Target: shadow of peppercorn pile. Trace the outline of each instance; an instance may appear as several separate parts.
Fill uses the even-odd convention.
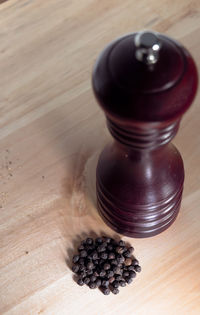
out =
[[[63,184],[64,191],[66,200],[67,200],[68,204],[68,209],[67,207],[68,215],[69,215],[73,217],[80,217],[86,215],[87,215],[88,211],[87,202],[85,177],[84,175],[84,171],[86,163],[91,153],[89,150],[80,150],[78,153],[73,155],[70,162],[71,164],[70,166],[71,172],[70,176],[68,176]]]
[[[81,286],[85,284],[91,289],[99,288],[103,294],[108,295],[111,291],[114,295],[119,293],[119,287],[125,287],[126,285],[131,283],[136,276],[136,273],[141,271],[138,260],[133,255],[134,248],[128,243],[121,240],[117,234],[112,237],[105,236],[103,232],[98,235],[93,231],[88,232],[90,233],[83,233],[75,237],[72,243],[72,247],[67,250],[68,257],[66,261],[69,268],[74,272],[73,279],[77,284]]]

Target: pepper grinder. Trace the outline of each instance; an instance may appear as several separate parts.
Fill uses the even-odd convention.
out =
[[[111,43],[104,49],[96,63],[93,73],[92,81],[94,93],[98,102],[106,115],[108,128],[115,141],[105,147],[99,158],[96,174],[97,200],[99,212],[104,220],[113,230],[130,237],[148,237],[156,235],[169,227],[177,217],[181,203],[184,179],[184,168],[181,156],[175,146],[169,142],[177,133],[182,116],[192,103],[196,92],[198,79],[196,66],[189,52],[176,41],[159,33],[146,31],[127,35],[118,39]]]

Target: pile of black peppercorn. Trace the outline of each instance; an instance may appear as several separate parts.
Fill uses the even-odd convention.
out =
[[[119,294],[119,287],[125,287],[126,285],[131,283],[136,276],[136,272],[140,272],[141,268],[137,259],[135,259],[132,255],[134,248],[126,245],[123,240],[117,241],[109,237],[103,236],[95,239],[89,238],[83,240],[78,248],[79,253],[73,257],[73,266],[72,268],[73,272],[77,274],[78,278],[77,283],[81,286],[85,284],[89,286],[92,289],[99,288],[106,296],[111,292],[115,294]]]

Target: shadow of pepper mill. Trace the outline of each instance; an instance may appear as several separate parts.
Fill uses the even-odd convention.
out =
[[[108,128],[115,140],[112,144],[107,145],[99,157],[96,176],[97,190],[97,197],[99,212],[106,223],[117,232],[132,237],[149,237],[157,234],[168,228],[176,218],[179,210],[182,196],[184,177],[184,168],[182,159],[177,149],[170,142],[177,132],[182,116],[191,104],[196,93],[198,80],[196,67],[192,58],[188,51],[177,42],[168,37],[158,33],[148,32],[139,32],[122,37],[109,44],[101,54],[94,68],[92,81],[95,95],[106,116]]]

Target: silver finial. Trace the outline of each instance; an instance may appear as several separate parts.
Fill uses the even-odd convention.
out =
[[[135,55],[137,59],[138,60],[145,63],[145,64],[150,65],[155,64],[158,60],[159,56],[159,52],[161,48],[161,43],[155,33],[151,32],[143,31],[145,32],[139,32],[135,37],[135,44],[137,48],[136,51],[136,55]]]

